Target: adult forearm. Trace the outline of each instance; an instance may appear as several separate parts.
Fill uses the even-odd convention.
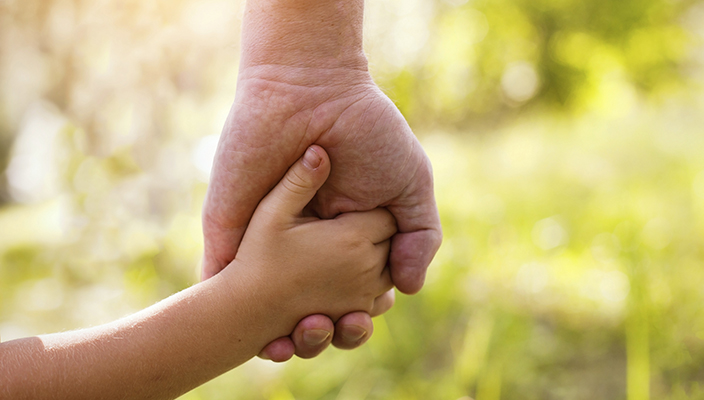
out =
[[[297,67],[367,69],[367,62],[363,52],[362,33],[364,0],[248,0],[243,21],[241,64],[243,68],[259,65],[279,65]]]

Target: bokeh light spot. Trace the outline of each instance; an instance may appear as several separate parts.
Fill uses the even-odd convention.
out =
[[[544,250],[550,250],[566,243],[568,239],[568,235],[566,231],[557,219],[550,217],[536,222],[532,231],[533,242],[539,247]]]
[[[522,103],[527,101],[534,97],[538,90],[540,85],[540,79],[533,65],[527,62],[522,61],[509,64],[506,68],[501,79],[501,86],[505,95],[513,102]]]

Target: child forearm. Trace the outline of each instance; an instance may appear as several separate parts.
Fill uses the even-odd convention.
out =
[[[376,298],[393,287],[387,265],[391,237],[396,231],[395,221],[388,211],[380,209],[364,212],[343,214],[329,221],[303,215],[303,210],[324,182],[330,171],[329,160],[322,149],[317,147],[306,152],[318,154],[318,162],[304,162],[305,158],[294,164],[281,182],[263,199],[251,220],[234,261],[217,275],[140,312],[112,323],[85,330],[22,339],[0,344],[0,399],[171,399],[247,361],[274,339],[290,334],[300,319],[308,315],[323,313],[334,321],[353,311],[371,312]]]
[[[21,339],[0,344],[0,399],[168,399],[173,398],[243,363],[257,354],[266,343],[292,329],[272,322],[252,292],[256,288],[232,276],[226,278],[224,270],[220,275],[183,291],[136,314],[108,324],[85,330]]]

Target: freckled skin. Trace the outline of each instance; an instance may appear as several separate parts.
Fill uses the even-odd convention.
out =
[[[234,105],[218,150],[204,213],[204,226],[207,244],[205,278],[211,276],[231,260],[254,207],[295,159],[311,144],[319,144],[329,153],[333,167],[331,175],[312,203],[312,208],[322,217],[330,218],[342,212],[367,210],[386,205],[399,221],[400,232],[412,235],[398,237],[392,256],[394,281],[401,291],[412,293],[420,289],[425,269],[436,249],[440,236],[433,196],[430,165],[425,154],[395,106],[372,84],[368,74],[355,71],[347,79],[367,80],[345,93],[337,93],[347,86],[314,88],[284,84],[257,77],[240,80],[241,91],[266,92],[270,94],[247,97]],[[273,115],[285,108],[286,117],[266,115],[268,109]],[[333,98],[321,105],[315,101],[320,98]],[[425,254],[413,254],[427,246]]]
[[[374,83],[369,73],[362,47],[363,0],[249,0],[243,18],[242,53],[236,97],[219,143],[203,214],[205,245],[203,280],[212,277],[234,259],[240,241],[256,205],[310,144],[319,144],[329,153],[333,172],[308,209],[320,217],[330,218],[342,212],[387,207],[397,220],[399,232],[393,237],[390,258],[392,281],[401,292],[412,294],[422,287],[427,267],[439,247],[442,235],[433,192],[432,172],[429,160],[401,114],[392,102]],[[351,314],[337,323],[336,330],[343,329],[353,320],[371,330],[370,317]],[[313,356],[323,350],[295,342],[297,355]],[[305,326],[326,328],[330,323],[325,316],[310,316]],[[391,305],[394,298],[388,295],[379,301],[374,314],[384,313]],[[279,343],[278,360],[288,359],[294,346]],[[348,349],[357,346],[336,336],[335,344]]]

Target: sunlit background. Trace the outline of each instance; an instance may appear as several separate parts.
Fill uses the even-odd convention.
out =
[[[704,2],[689,0],[366,0],[366,48],[374,78],[405,114],[433,162],[445,240],[429,271],[424,291],[414,297],[398,296],[395,308],[375,321],[375,334],[366,346],[350,353],[332,349],[312,361],[296,360],[281,365],[255,360],[185,395],[182,399],[423,399],[606,399],[704,399]],[[242,2],[234,0],[0,0],[0,303],[0,335],[3,340],[100,324],[136,311],[196,282],[202,243],[200,213],[215,145],[236,90]]]

